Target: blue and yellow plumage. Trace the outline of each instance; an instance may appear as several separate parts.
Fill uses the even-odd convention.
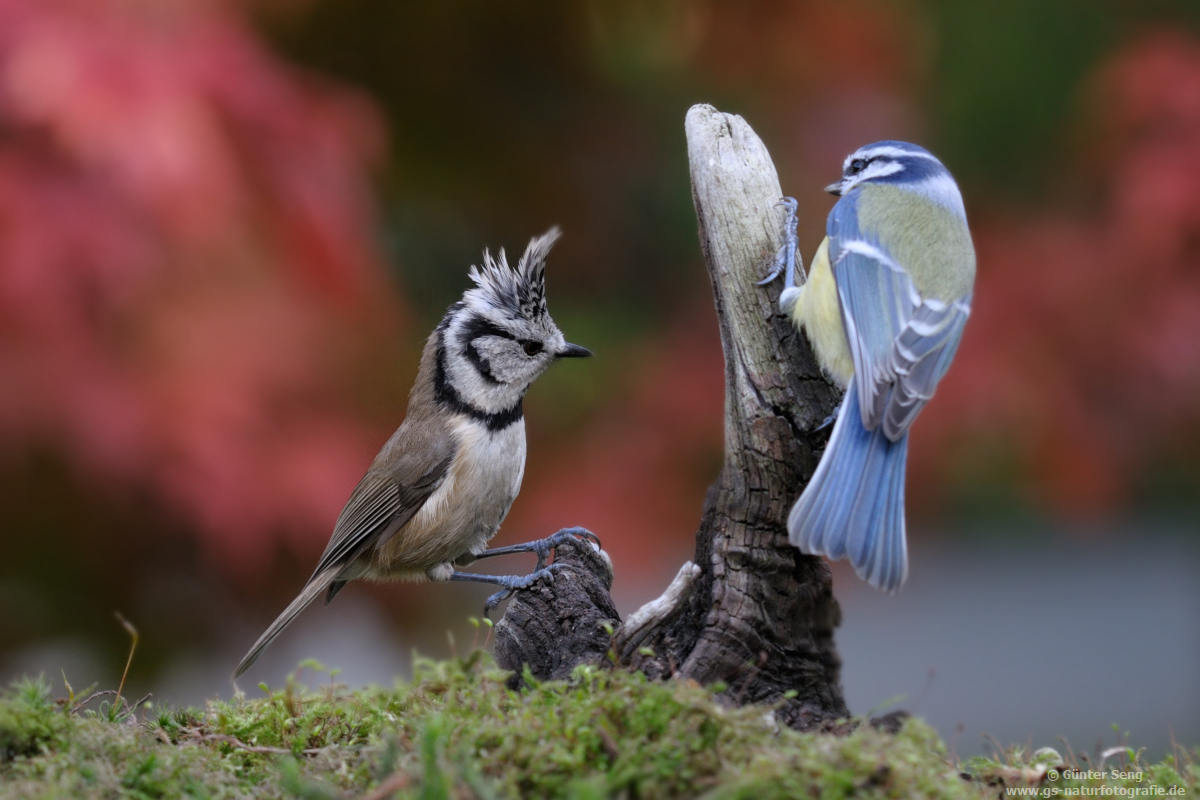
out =
[[[908,576],[904,510],[905,469],[909,428],[946,372],[955,353],[970,309],[975,273],[975,257],[959,189],[945,167],[925,149],[905,142],[885,141],[863,147],[846,158],[842,179],[827,189],[841,198],[828,216],[827,235],[817,252],[805,283],[794,285],[795,202],[789,202],[788,241],[770,280],[786,267],[786,285],[779,302],[808,337],[820,364],[847,391],[827,447],[815,474],[788,516],[789,540],[804,552],[849,559],[858,575],[875,587],[894,593]]]

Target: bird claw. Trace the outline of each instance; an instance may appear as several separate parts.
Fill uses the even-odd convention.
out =
[[[556,548],[567,541],[578,539],[582,539],[592,544],[598,550],[602,548],[599,538],[593,533],[581,527],[572,527],[563,529],[537,542],[531,543],[540,546],[536,551],[538,559],[535,571],[545,569],[545,561]]]
[[[530,574],[525,576],[511,576],[511,584],[491,595],[486,599],[483,613],[485,618],[490,619],[490,613],[501,603],[513,595],[516,591],[526,589],[544,577],[549,577],[553,579],[554,574],[562,568],[556,563],[545,567],[541,567]]]
[[[568,541],[575,539],[583,539],[593,544],[597,549],[601,548],[600,540],[593,532],[581,527],[572,527],[562,529],[551,535],[542,539],[520,544],[491,549],[475,555],[473,560],[520,553],[536,553],[538,560],[535,571],[545,567],[545,561],[556,548]]]
[[[490,620],[490,613],[501,603],[508,598],[514,593],[515,589],[504,589],[491,595],[486,599],[483,614],[485,619]]]
[[[804,276],[803,266],[797,254],[798,242],[797,227],[798,223],[797,214],[798,203],[793,197],[783,197],[775,206],[786,208],[787,212],[784,223],[785,242],[776,255],[770,273],[762,280],[755,283],[759,286],[764,286],[778,278],[781,273],[785,274],[785,289],[796,287],[795,274],[798,266],[802,276]]]
[[[765,278],[759,281],[755,282],[755,286],[765,286],[777,279],[780,274],[784,271],[786,263],[786,255],[787,243],[777,254],[771,270]]]
[[[839,405],[838,407],[834,409],[833,413],[824,420],[823,420],[821,424],[815,428],[813,432],[819,432],[829,427],[835,423],[839,415],[841,408]]]
[[[544,538],[530,542],[487,550],[474,556],[474,560],[490,557],[520,553],[534,553],[538,557],[534,571],[524,576],[492,576],[456,572],[451,576],[452,580],[491,583],[505,588],[488,597],[485,603],[485,617],[497,606],[516,591],[527,588],[544,576],[554,574],[558,569],[558,562],[547,565],[547,560],[557,547],[567,542],[582,539],[597,549],[602,549],[599,537],[581,526],[562,529]]]

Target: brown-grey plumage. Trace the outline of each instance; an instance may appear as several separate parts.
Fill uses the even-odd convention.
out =
[[[257,641],[235,670],[235,679],[253,665],[267,646],[316,598],[325,593],[327,604],[349,580],[496,580],[454,571],[484,553],[519,491],[526,456],[522,400],[531,383],[556,359],[591,355],[586,349],[567,343],[546,310],[544,276],[546,257],[558,234],[556,229],[532,240],[516,268],[509,267],[502,249],[497,260],[485,252],[482,267],[469,271],[475,284],[447,313],[425,345],[404,421],[383,447],[343,508],[325,551],[304,589]]]

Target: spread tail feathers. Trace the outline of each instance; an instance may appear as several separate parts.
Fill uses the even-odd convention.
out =
[[[804,553],[825,555],[832,559],[848,558],[859,576],[874,587],[890,592],[897,591],[907,578],[907,554],[905,536],[904,497],[907,433],[894,443],[885,436],[881,426],[869,431],[863,427],[856,384],[852,381],[828,445],[814,476],[790,512],[788,520],[789,540]]]
[[[304,609],[329,588],[342,568],[338,566],[328,569],[313,577],[300,593],[261,636],[239,664],[231,677],[235,680],[248,670],[258,659],[267,647]]]

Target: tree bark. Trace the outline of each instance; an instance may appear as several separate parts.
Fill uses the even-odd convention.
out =
[[[556,575],[538,581],[528,589],[515,594],[501,620],[496,624],[494,654],[498,664],[514,672],[508,683],[512,689],[522,686],[525,665],[537,680],[559,680],[568,678],[576,665],[611,666],[612,635],[621,622],[611,598],[613,568],[605,553],[597,552],[588,541],[576,540],[555,548]]]
[[[781,194],[777,173],[764,145],[743,119],[701,104],[690,109],[685,120],[694,201],[703,253],[712,283],[725,358],[725,457],[721,473],[707,494],[693,562],[686,563],[665,593],[630,616],[611,641],[618,662],[657,677],[686,677],[704,684],[725,683],[725,696],[734,703],[763,702],[778,703],[778,719],[803,730],[849,716],[840,685],[840,662],[832,635],[841,618],[828,566],[822,559],[802,554],[787,541],[787,512],[813,473],[829,432],[816,430],[840,402],[841,392],[822,375],[807,342],[777,308],[782,280],[763,288],[755,285],[767,271],[783,242]],[[543,607],[539,613],[555,617],[556,607]],[[501,666],[520,670],[506,655]],[[595,614],[606,618],[612,603]]]

